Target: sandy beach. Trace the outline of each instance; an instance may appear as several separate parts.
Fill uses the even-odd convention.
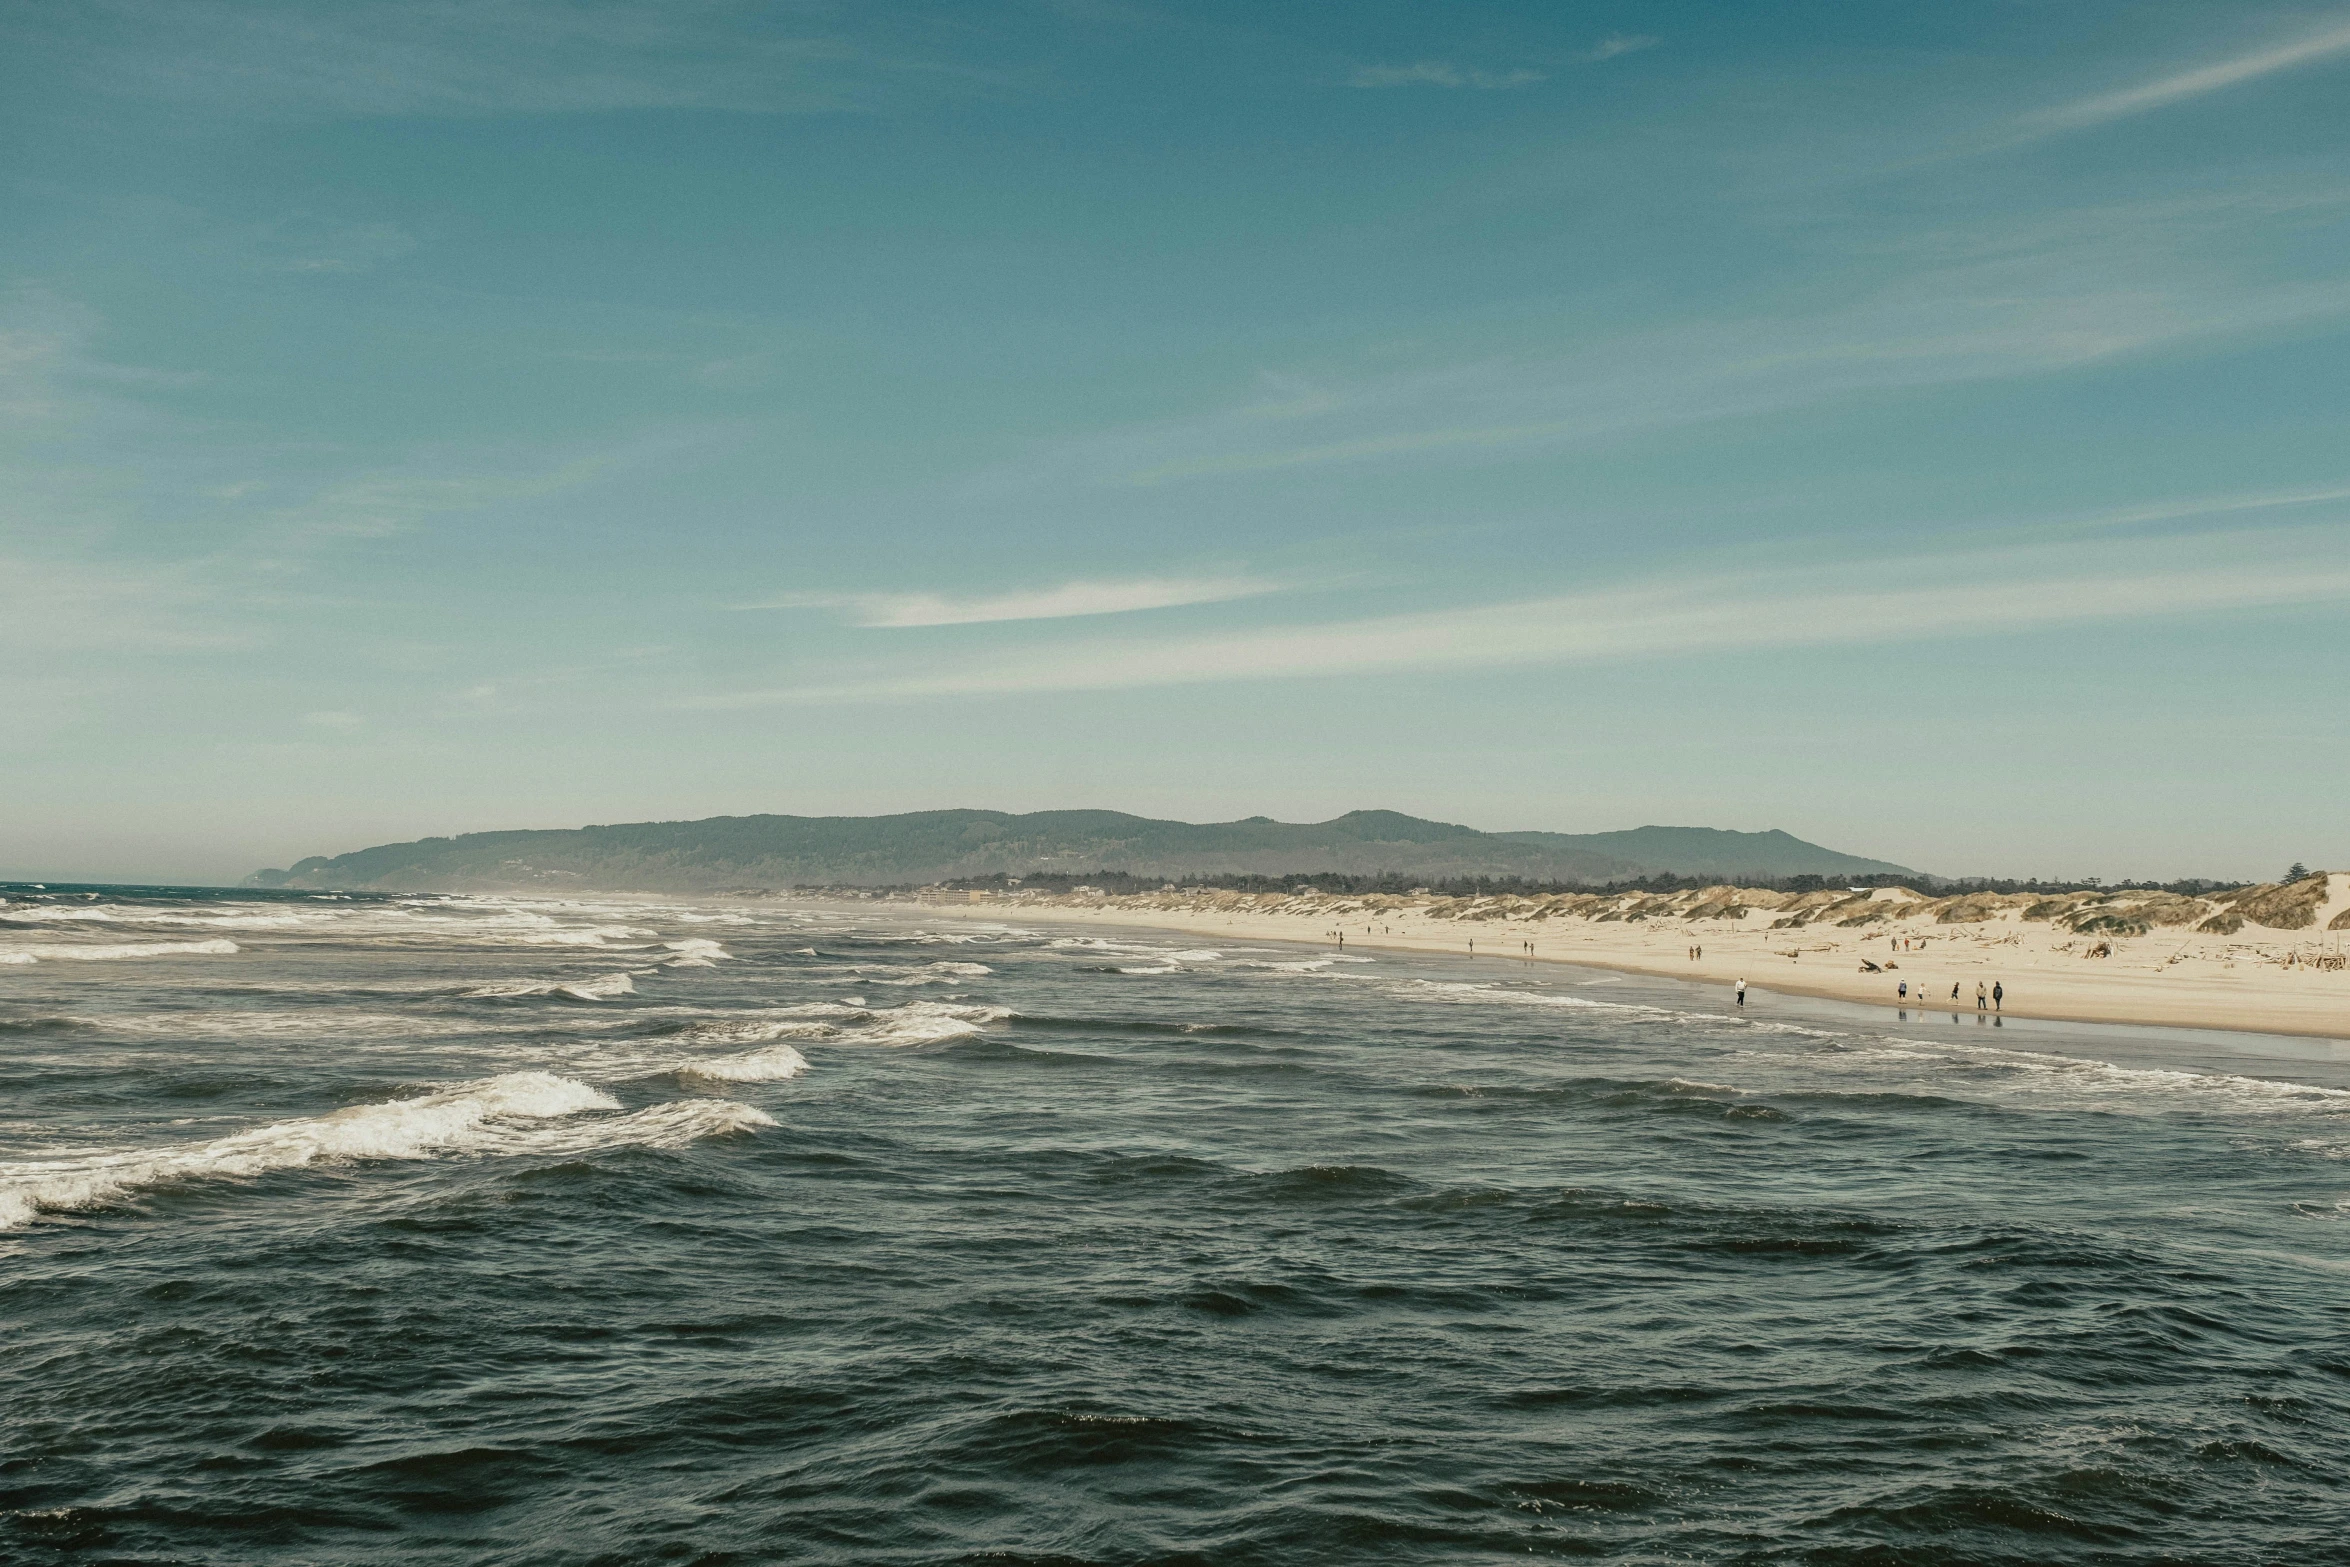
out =
[[[2006,1014],[2050,1020],[2165,1025],[2350,1039],[2350,874],[2337,872],[2201,899],[2145,891],[1929,896],[1905,888],[1831,889],[1799,895],[1723,886],[1688,892],[1448,898],[1419,895],[1256,894],[1181,888],[1137,895],[937,892],[915,900],[924,915],[1132,926],[1179,933],[1186,938],[1320,943],[1368,952],[1396,950],[1576,964],[1777,992],[1869,1003],[1974,1011],[1978,986],[2002,988]]]

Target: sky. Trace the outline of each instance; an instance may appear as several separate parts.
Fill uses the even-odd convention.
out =
[[[2350,7],[2024,0],[1301,5],[1048,0],[917,5],[679,0],[0,0],[0,877],[229,882],[260,866],[427,834],[730,814],[1093,807],[1204,821],[1387,808],[1490,829],[1768,828],[1945,875],[2273,877],[2295,860],[2350,869]]]

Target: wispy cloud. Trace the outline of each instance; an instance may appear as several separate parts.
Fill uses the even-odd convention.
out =
[[[2326,27],[2285,44],[2232,57],[2121,90],[2093,96],[2024,117],[2026,129],[2047,133],[2096,125],[2152,111],[2227,89],[2259,78],[2350,52],[2350,20],[2338,19]]]
[[[29,285],[0,290],[0,411],[8,435],[19,438],[52,436],[84,427],[96,416],[131,413],[121,394],[188,385],[199,377],[111,362],[92,348],[101,324],[94,312],[42,288]]]
[[[352,274],[368,272],[406,256],[416,249],[416,239],[398,226],[385,222],[349,226],[317,234],[283,236],[274,265],[286,272]]]
[[[0,553],[0,647],[25,661],[15,667],[24,671],[36,660],[64,667],[89,666],[117,654],[190,654],[248,649],[266,640],[252,622],[252,596],[214,561],[144,562],[12,549]],[[0,511],[0,533],[11,532],[9,515]]]
[[[2350,601],[2350,564],[2343,564],[2340,530],[2304,530],[2248,540],[2241,533],[2139,549],[2129,567],[2099,567],[2077,548],[1873,562],[1868,571],[1638,583],[1584,593],[1319,624],[1175,638],[1100,640],[1025,649],[913,671],[701,697],[689,705],[719,708],[958,695],[1118,689],[1202,683],[1617,661],[1707,653],[2003,635],[2061,626]]]
[[[2112,509],[2080,519],[2076,526],[2118,528],[2170,521],[2350,501],[2350,486],[2329,486],[2320,488],[2197,497]]]
[[[618,459],[613,452],[584,455],[555,466],[512,472],[378,471],[341,479],[324,487],[301,504],[270,514],[274,520],[305,534],[379,537],[441,514],[472,511],[542,499],[593,481]]]
[[[1224,408],[1101,432],[1022,459],[975,481],[978,491],[1045,486],[1139,486],[1378,462],[1488,461],[1636,432],[1804,407],[1841,397],[2057,373],[2131,355],[2350,314],[2350,277],[2274,277],[2238,244],[2247,225],[2286,216],[2297,222],[2350,210],[2350,191],[2331,188],[2286,199],[2275,192],[2113,205],[2070,214],[2061,223],[2036,215],[1851,243],[1833,264],[1849,286],[1807,290],[1836,302],[1777,313],[1759,310],[1599,335],[1562,349],[1318,381],[1306,396],[1289,384]]]
[[[847,610],[856,625],[880,628],[905,628],[1098,616],[1238,599],[1276,591],[1278,585],[1250,578],[1155,578],[1112,581],[1077,581],[1046,589],[987,596],[953,596],[937,594],[794,594],[742,606],[747,609],[816,608]]]
[[[1506,90],[1535,84],[1547,79],[1543,72],[1522,68],[1498,72],[1457,66],[1441,60],[1429,60],[1402,66],[1367,66],[1356,69],[1348,83],[1357,88],[1428,86],[1451,89]]]
[[[202,103],[239,116],[467,115],[679,108],[755,113],[827,112],[867,107],[895,81],[977,79],[979,72],[922,58],[878,41],[882,19],[854,34],[813,7],[795,15],[741,0],[392,0],[372,5],[257,3],[245,0],[101,0],[95,8],[116,23],[110,35],[72,33],[93,88],[111,93]]]
[[[1448,89],[1507,90],[1530,86],[1550,79],[1546,72],[1528,67],[1494,70],[1463,66],[1444,59],[1428,59],[1405,65],[1366,65],[1353,71],[1348,84],[1358,88],[1431,87]],[[1660,39],[1646,35],[1612,34],[1588,49],[1564,56],[1572,64],[1595,64],[1656,46]]]
[[[1654,36],[1617,34],[1606,38],[1589,50],[1576,57],[1581,61],[1592,63],[1604,62],[1622,55],[1655,47],[1661,40]]]

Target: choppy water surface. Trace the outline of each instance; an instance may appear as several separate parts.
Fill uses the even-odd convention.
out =
[[[2293,1563],[2343,1560],[2350,1445],[2350,1079],[2329,1049],[2235,1061],[2209,1039],[2004,1027],[1758,999],[1744,1019],[1708,991],[1557,967],[1199,944],[1195,938],[897,921],[812,908],[17,890],[0,921],[0,1560],[236,1563],[1303,1563],[1556,1557],[1634,1563]]]

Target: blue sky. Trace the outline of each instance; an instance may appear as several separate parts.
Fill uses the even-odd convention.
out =
[[[2229,4],[871,4],[20,0],[0,12],[0,874],[205,879],[419,833],[736,813],[1102,806],[1203,820],[1389,807],[1490,828],[1768,827],[1950,874],[2273,875],[2290,859],[2350,866],[2350,623],[2350,9]]]

